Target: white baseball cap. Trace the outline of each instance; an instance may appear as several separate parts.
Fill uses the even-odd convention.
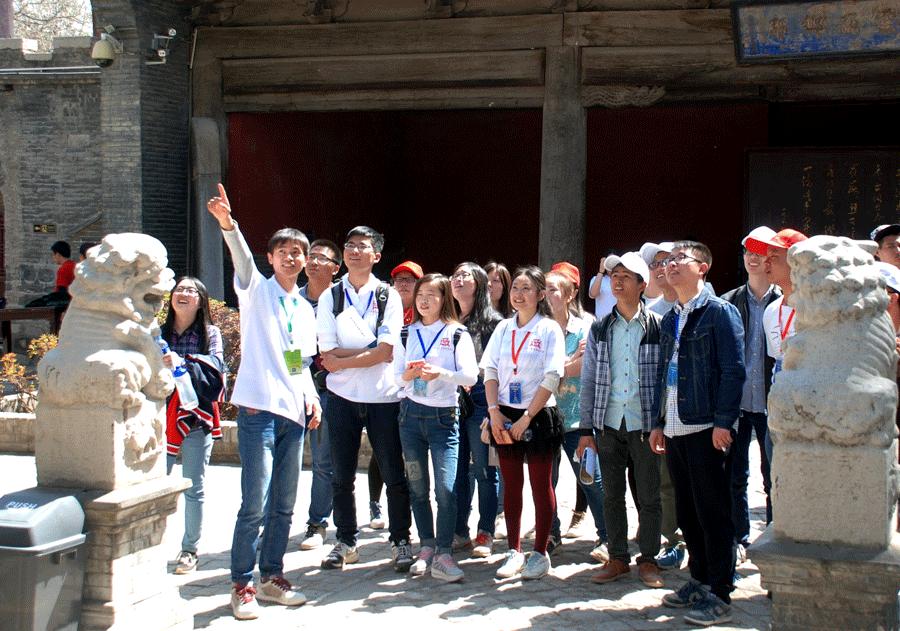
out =
[[[640,276],[643,282],[649,282],[650,273],[648,265],[638,252],[626,252],[620,256],[616,255],[607,255],[604,265],[607,272],[612,272],[616,266],[621,265],[630,271]]]
[[[640,256],[648,266],[652,263],[654,259],[659,252],[671,253],[674,248],[674,242],[664,242],[658,243],[646,242],[641,247],[639,251]]]
[[[880,261],[875,261],[875,264],[880,274],[884,279],[887,287],[899,293],[900,293],[900,269],[891,264]]]

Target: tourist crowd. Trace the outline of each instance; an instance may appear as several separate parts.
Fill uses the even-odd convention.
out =
[[[651,589],[665,586],[662,570],[688,564],[691,579],[661,599],[665,606],[684,609],[686,622],[706,626],[730,621],[736,564],[744,561],[751,537],[748,502],[749,448],[754,435],[760,447],[768,524],[777,508],[768,497],[773,446],[767,430],[767,396],[795,327],[788,249],[808,237],[793,229],[754,228],[742,241],[747,282],[718,297],[706,279],[714,258],[706,244],[688,240],[644,244],[639,249],[605,257],[587,289],[596,306],[593,317],[579,303],[582,277],[577,266],[561,261],[545,271],[529,265],[510,272],[503,264],[459,263],[448,278],[408,260],[392,270],[390,285],[371,274],[385,247],[383,235],[364,225],[350,230],[343,245],[308,238],[296,229],[281,229],[269,239],[267,257],[274,274],[267,279],[258,270],[222,186],[207,207],[220,226],[235,267],[234,285],[240,307],[242,361],[231,400],[237,406],[242,498],[231,547],[232,610],[239,620],[258,617],[260,600],[294,607],[306,599],[284,576],[283,561],[296,500],[304,440],[311,441],[312,482],[303,550],[323,549],[322,569],[339,570],[358,561],[355,480],[363,429],[374,452],[369,474],[370,526],[389,529],[393,569],[453,583],[465,577],[454,556],[490,557],[498,539],[506,538],[506,553],[496,571],[497,578],[541,579],[551,570],[551,553],[590,513],[597,540],[589,556],[601,565],[591,579],[601,585],[631,574],[625,490],[629,487],[638,513],[637,578]],[[184,278],[175,287],[163,333],[172,349],[206,366],[192,371],[202,405],[186,412],[175,397],[169,404],[169,457],[181,452],[184,474],[194,482],[186,494],[185,533],[175,572],[194,570],[202,520],[203,480],[213,441],[220,433],[216,400],[221,399],[222,337],[209,318],[207,290],[198,279]],[[873,230],[896,329],[900,327],[898,223]],[[577,502],[569,529],[563,532],[554,493],[563,459],[570,463],[577,479]],[[524,553],[521,517],[526,466],[535,516],[534,549]],[[478,521],[474,539],[468,525],[476,489]],[[420,544],[414,549],[409,536],[414,518]],[[327,547],[329,517],[336,528],[334,544]],[[381,509],[382,486],[387,499],[386,522]],[[302,270],[309,282],[297,287]]]

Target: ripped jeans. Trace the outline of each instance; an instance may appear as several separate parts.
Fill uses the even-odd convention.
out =
[[[457,499],[454,489],[459,447],[459,428],[458,409],[454,407],[434,407],[423,405],[409,399],[403,399],[400,404],[399,429],[413,514],[422,546],[435,547],[437,554],[450,553],[457,514]],[[430,500],[429,449],[435,478],[434,486],[438,510],[436,528]]]

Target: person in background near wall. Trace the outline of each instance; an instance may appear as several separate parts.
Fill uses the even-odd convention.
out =
[[[586,337],[593,321],[589,316],[585,317],[578,316],[577,293],[580,277],[578,268],[567,262],[561,262],[553,265],[546,277],[546,295],[554,319],[564,332],[566,357],[565,370],[557,391],[557,402],[564,428],[563,451],[575,475],[576,489],[586,495],[586,504],[590,506],[596,530],[596,542],[590,557],[599,562],[606,561],[606,548],[607,532],[603,511],[604,495],[599,466],[595,466],[593,480],[587,484],[579,478],[579,461],[573,460],[579,440],[581,376]],[[561,525],[557,511],[555,511],[547,550],[551,555],[561,544]],[[553,484],[555,492],[558,481],[561,457],[558,453],[553,464]],[[573,516],[573,524],[576,524],[577,511]]]
[[[430,569],[432,577],[448,582],[462,581],[464,574],[452,557],[452,542],[456,523],[457,499],[454,493],[459,443],[459,410],[458,387],[472,387],[479,376],[471,336],[459,322],[449,280],[440,274],[430,274],[417,281],[415,288],[415,321],[404,330],[397,351],[403,360],[394,363],[396,379],[402,390],[399,425],[412,508],[421,541],[421,549],[410,573],[420,576]],[[429,450],[431,454],[437,510],[436,532],[430,500]]]
[[[75,272],[75,262],[71,260],[71,247],[66,241],[57,241],[51,245],[51,255],[54,262],[58,266],[56,274],[55,287],[55,291],[68,293],[68,288],[74,280]]]
[[[521,574],[522,579],[538,579],[548,574],[551,566],[547,548],[555,505],[555,497],[552,485],[552,464],[561,443],[563,430],[554,395],[565,368],[565,345],[563,332],[551,316],[545,296],[545,280],[543,272],[534,265],[517,269],[511,288],[511,303],[517,314],[499,324],[485,350],[480,367],[485,371],[485,386],[490,417],[490,433],[497,448],[506,488],[505,507],[509,550],[496,575],[500,578],[509,578]],[[523,469],[526,459],[535,507],[536,529],[534,551],[527,557],[521,552],[520,533],[524,477]]]
[[[200,404],[190,411],[182,409],[176,390],[168,401],[166,416],[167,454],[167,473],[171,475],[179,450],[181,454],[182,474],[191,480],[192,486],[185,491],[185,529],[179,554],[176,560],[175,574],[193,573],[198,563],[198,545],[202,529],[205,475],[214,440],[222,437],[218,404],[225,399],[225,368],[221,330],[213,324],[209,309],[209,293],[204,284],[194,277],[181,277],[170,294],[167,316],[161,327],[161,336],[167,343],[171,351],[162,358],[169,370],[184,360]]]
[[[736,557],[739,565],[745,562],[750,533],[750,518],[747,489],[750,472],[749,450],[752,436],[755,433],[761,456],[760,467],[766,499],[766,524],[772,521],[770,465],[765,447],[768,432],[767,421],[767,401],[774,361],[766,352],[766,341],[763,325],[763,316],[767,306],[782,296],[779,288],[769,282],[766,272],[764,256],[747,248],[748,240],[768,242],[776,233],[764,225],[751,231],[742,241],[744,267],[748,277],[748,282],[720,296],[735,306],[740,314],[744,328],[744,347],[746,375],[741,401],[741,408],[735,441],[732,447],[732,512],[735,531]]]
[[[309,303],[298,294],[297,279],[305,265],[310,243],[301,231],[290,228],[280,229],[269,238],[267,258],[274,275],[266,279],[257,269],[251,252],[232,214],[232,209],[223,185],[218,184],[219,195],[207,201],[207,208],[217,221],[232,257],[235,271],[234,286],[240,305],[242,361],[230,402],[238,406],[238,440],[241,463],[241,506],[236,519],[231,549],[231,605],[236,619],[255,619],[259,614],[257,598],[288,606],[301,606],[307,599],[283,576],[284,560],[297,493],[305,431],[319,426],[321,409],[309,367],[316,352],[315,315]],[[260,575],[260,592],[252,586],[253,572],[258,560]]]
[[[870,239],[878,242],[878,248],[875,254],[875,258],[879,261],[893,265],[900,268],[900,242],[897,241],[900,236],[900,224],[887,224],[885,225],[880,225],[871,232]]]
[[[605,493],[604,512],[609,534],[608,559],[591,580],[601,584],[618,580],[630,574],[631,557],[628,549],[626,495],[626,469],[632,462],[639,505],[638,515],[640,555],[637,560],[639,578],[647,587],[658,588],[664,585],[655,558],[659,552],[661,512],[659,490],[660,457],[651,449],[647,439],[653,424],[660,342],[660,317],[647,309],[641,297],[650,273],[647,265],[637,252],[627,252],[621,256],[609,255],[605,261],[617,302],[611,313],[591,327],[584,358],[583,383],[580,405],[580,438],[577,452],[580,459],[588,447],[598,455]]]
[[[876,265],[880,274],[884,278],[888,295],[887,312],[890,317],[892,326],[895,333],[895,340],[897,352],[900,353],[900,270],[896,267],[888,263],[879,260]],[[898,406],[896,417],[897,429],[900,430],[900,406]],[[898,363],[897,369],[896,380],[900,387],[900,363]],[[900,511],[898,511],[897,519],[898,529],[900,531]],[[900,462],[900,445],[898,445],[898,462]],[[900,505],[900,499],[897,504]]]
[[[691,609],[684,617],[688,623],[709,626],[730,621],[734,571],[734,529],[731,513],[731,476],[728,450],[733,441],[745,376],[743,353],[743,328],[737,308],[712,294],[703,282],[712,264],[712,254],[706,245],[693,241],[680,241],[675,243],[666,268],[667,280],[678,292],[678,303],[663,319],[660,326],[660,358],[657,381],[659,388],[650,445],[658,453],[667,453],[667,463],[675,490],[678,519],[689,553],[690,580],[677,591],[663,597],[664,606]]]
[[[610,280],[607,275],[605,264],[606,257],[601,257],[597,275],[592,278],[589,285],[589,297],[595,300],[595,315],[598,320],[609,314],[616,302],[615,298],[612,294]]]
[[[486,558],[493,553],[495,526],[498,511],[499,471],[489,463],[489,446],[482,442],[480,425],[488,413],[482,374],[469,392],[473,403],[473,412],[466,418],[460,420],[460,442],[457,473],[454,489],[457,499],[457,515],[453,549],[462,549],[473,546],[472,555],[477,558]],[[501,318],[491,305],[488,289],[488,280],[486,272],[474,262],[465,262],[457,265],[451,278],[451,288],[458,310],[460,321],[464,324],[472,338],[477,362],[481,360],[484,349]],[[476,485],[478,492],[478,507],[479,515],[476,538],[471,541],[468,523]]]
[[[662,242],[658,244],[648,242],[641,246],[640,255],[647,265],[650,272],[650,280],[648,287],[653,284],[658,292],[654,297],[645,292],[646,304],[649,310],[663,316],[672,308],[677,301],[677,295],[674,289],[667,282],[665,276],[665,260],[671,252],[673,247],[673,242]]]
[[[488,277],[488,285],[492,306],[502,317],[507,318],[511,317],[513,311],[510,304],[510,298],[511,276],[506,266],[502,263],[490,261],[483,267]]]
[[[423,271],[420,265],[412,261],[405,261],[393,269],[391,273],[392,285],[400,296],[402,304],[404,317],[404,326],[412,323],[414,319],[414,299],[413,295],[416,282],[423,276]],[[369,527],[375,530],[383,529],[386,525],[382,512],[381,497],[384,484],[378,464],[377,459],[372,458],[369,463],[367,474],[369,493],[370,517]]]
[[[766,234],[761,238],[747,238],[745,246],[748,250],[765,256],[765,268],[768,281],[781,288],[782,296],[773,301],[766,307],[763,317],[763,328],[766,340],[767,353],[774,361],[771,374],[766,376],[774,382],[777,374],[781,369],[784,353],[783,346],[785,341],[794,335],[794,309],[789,302],[793,290],[787,254],[788,250],[793,244],[806,240],[806,236],[798,231],[788,228],[774,234]],[[768,462],[773,463],[773,446],[771,434],[767,432],[765,443]]]
[[[312,464],[312,479],[310,491],[310,501],[306,533],[300,545],[300,550],[310,550],[320,548],[325,542],[329,515],[332,513],[332,484],[333,470],[330,447],[329,428],[324,422],[308,432]],[[332,286],[334,277],[340,269],[342,262],[341,250],[331,240],[319,239],[312,242],[306,268],[308,283],[300,288],[300,295],[308,301],[315,312],[317,308],[319,296]],[[328,373],[321,365],[320,357],[317,353],[313,358],[313,378],[319,395],[324,417],[328,399],[328,393],[325,382]]]
[[[86,259],[88,251],[93,247],[100,244],[97,242],[86,242],[81,244],[79,248],[79,262],[83,261]]]

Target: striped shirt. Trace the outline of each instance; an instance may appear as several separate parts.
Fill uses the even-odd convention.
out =
[[[678,381],[677,376],[680,339],[690,314],[694,309],[698,300],[703,294],[702,290],[682,307],[678,302],[673,308],[676,314],[676,343],[669,366],[669,370],[674,379],[666,375],[667,382],[666,395],[666,422],[664,428],[664,435],[669,438],[688,435],[700,432],[713,427],[714,423],[702,424],[686,424],[681,421],[678,412]]]

